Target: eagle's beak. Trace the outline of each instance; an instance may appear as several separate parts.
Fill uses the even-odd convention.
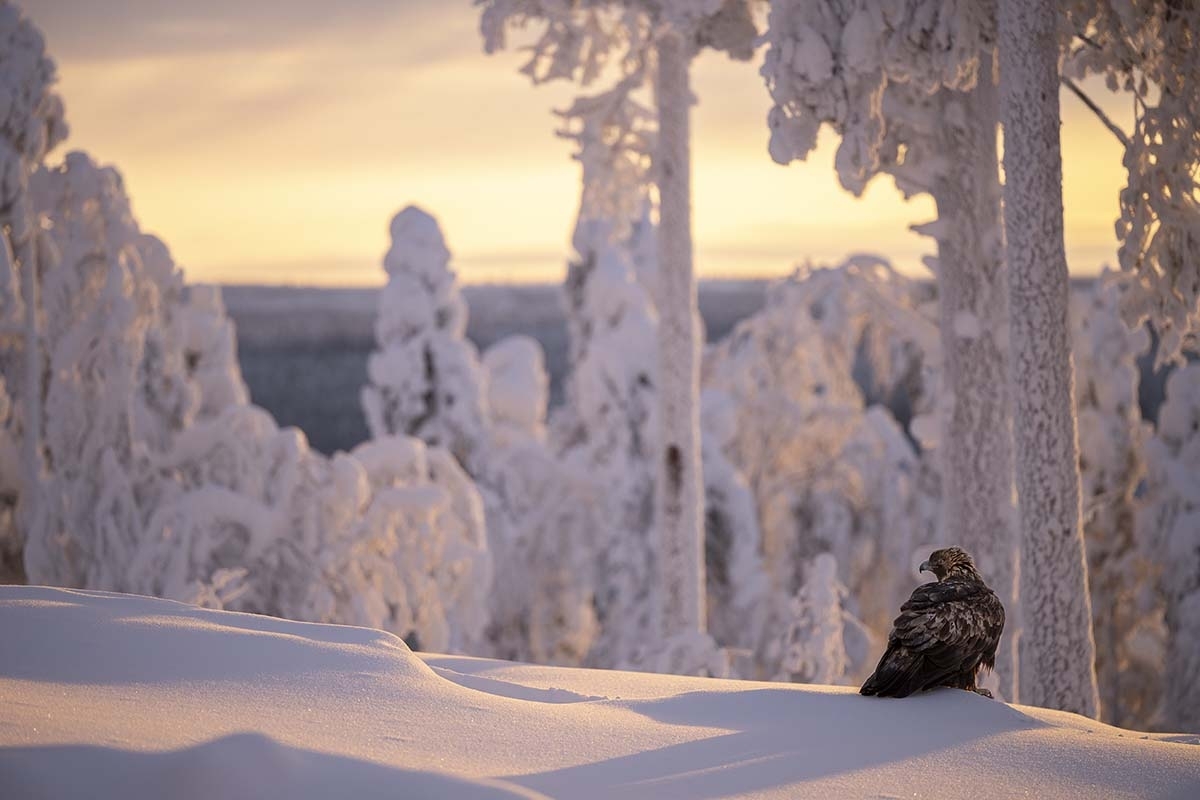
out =
[[[919,571],[920,572],[928,571],[933,572],[928,559],[920,564]]]

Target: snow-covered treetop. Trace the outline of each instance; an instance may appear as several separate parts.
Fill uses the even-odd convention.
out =
[[[592,84],[609,66],[618,66],[624,76],[643,70],[648,53],[659,30],[668,27],[691,37],[694,48],[711,47],[743,60],[751,58],[757,33],[751,15],[751,0],[541,0],[475,0],[482,8],[481,29],[487,54],[506,48],[509,30],[522,29],[534,22],[546,22],[545,28],[529,48],[530,58],[520,70],[538,84],[557,79],[577,80],[583,87]]]
[[[777,0],[772,3],[765,38],[768,47],[761,70],[774,104],[768,114],[771,156],[781,164],[804,158],[815,148],[820,125],[829,123],[843,138],[837,157],[838,174],[846,188],[859,193],[867,180],[880,169],[880,151],[887,133],[889,111],[884,96],[890,84],[906,84],[913,93],[931,93],[940,88],[969,89],[977,81],[980,58],[990,51],[994,37],[994,3],[968,0]]]
[[[0,0],[0,139],[19,155],[26,163],[35,163],[67,135],[62,100],[50,90],[57,79],[55,64],[46,54],[42,35],[16,6],[6,0]]]
[[[546,371],[542,347],[536,340],[526,336],[510,336],[494,344],[483,354],[482,363],[487,375],[487,398],[493,425],[515,433],[523,434],[537,440],[544,440],[547,403],[549,394],[549,379]]]
[[[408,339],[429,328],[443,330],[455,337],[463,336],[467,323],[467,308],[458,289],[455,273],[449,269],[450,254],[437,221],[434,217],[416,206],[409,206],[395,215],[390,224],[391,246],[384,258],[383,266],[389,277],[381,303],[376,325],[376,332],[379,343]]]

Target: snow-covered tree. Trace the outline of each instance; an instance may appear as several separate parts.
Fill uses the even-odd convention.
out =
[[[485,472],[480,476],[487,508],[489,542],[493,555],[496,577],[491,598],[489,637],[494,654],[505,659],[579,666],[591,650],[597,627],[594,605],[594,543],[605,525],[597,485],[564,459],[556,457],[546,444],[546,410],[549,384],[539,343],[526,337],[508,337],[489,348],[483,355],[492,425],[490,450]]]
[[[938,444],[943,486],[942,541],[955,541],[971,551],[1008,608],[1014,607],[1016,554],[1012,496],[1010,410],[1007,382],[995,377],[1007,375],[1007,301],[1000,220],[1000,191],[996,151],[997,103],[991,64],[992,21],[989,3],[951,4],[939,0],[902,4],[808,2],[804,0],[778,0],[771,5],[763,72],[774,103],[769,115],[771,155],[781,164],[806,157],[814,149],[819,126],[829,123],[842,138],[835,162],[842,185],[859,195],[879,172],[891,174],[906,197],[927,192],[937,203],[938,220],[915,228],[937,239],[938,257],[928,262],[937,277],[943,359]],[[997,657],[1004,695],[1013,698],[1014,620]]]
[[[392,219],[390,229],[392,244],[383,261],[389,280],[381,295],[375,333],[379,348],[368,360],[369,385],[362,389],[362,402],[369,429],[375,438],[400,434],[414,436],[434,446],[446,447],[471,472],[476,470],[477,451],[485,441],[487,420],[486,395],[477,353],[465,336],[468,313],[453,272],[449,268],[450,254],[437,221],[425,211],[410,205]]]
[[[1149,332],[1144,328],[1126,329],[1120,310],[1121,293],[1129,283],[1118,273],[1104,272],[1091,289],[1079,291],[1072,296],[1072,326],[1084,523],[1102,718],[1118,726],[1145,729],[1150,726],[1161,695],[1162,670],[1161,605],[1156,587],[1156,560],[1135,531],[1136,494],[1145,476],[1143,452],[1151,427],[1142,420],[1138,399],[1139,360],[1150,348]]]
[[[860,623],[844,609],[848,591],[838,578],[838,567],[835,557],[828,553],[822,553],[811,559],[804,569],[804,582],[791,604],[791,620],[779,644],[782,650],[780,661],[781,673],[775,676],[775,680],[832,685],[856,683],[869,665],[871,655],[870,636]]]
[[[922,310],[918,288],[879,261],[860,256],[839,269],[803,271],[770,287],[764,311],[746,320],[705,357],[704,390],[726,394],[737,418],[722,450],[748,483],[761,532],[761,556],[769,578],[765,612],[767,637],[758,643],[756,675],[766,679],[780,672],[781,650],[767,645],[792,618],[791,603],[803,584],[805,565],[822,552],[833,555],[850,594],[847,608],[879,638],[885,637],[896,608],[912,588],[908,567],[914,546],[933,540],[937,506],[936,478],[888,411],[878,406],[864,411],[863,393],[853,379],[856,363],[867,362],[884,396],[891,386],[907,384],[918,410],[927,412],[936,370],[936,328]]]
[[[1035,0],[1001,0],[997,19],[1004,132],[1004,217],[1010,274],[1011,318],[1010,326],[1014,403],[1014,450],[1022,536],[1020,581],[1023,621],[1021,645],[1021,701],[1096,717],[1099,711],[1081,515],[1078,451],[1068,319],[1068,278],[1063,239],[1057,27],[1059,21],[1056,6]]]
[[[237,340],[232,320],[228,317],[219,287],[193,284],[186,287],[181,307],[173,309],[173,318],[178,328],[188,374],[199,392],[199,406],[196,413],[199,418],[211,418],[230,406],[242,405],[249,402],[249,393],[241,374],[237,356]]]
[[[537,83],[560,78],[577,79],[585,86],[595,81],[608,63],[617,63],[620,73],[615,92],[619,98],[649,80],[654,87],[659,135],[652,158],[659,203],[658,261],[655,300],[660,312],[660,351],[659,400],[662,405],[655,471],[657,567],[661,588],[658,625],[662,636],[704,630],[703,525],[699,428],[698,371],[699,329],[691,254],[690,206],[689,105],[688,72],[692,56],[706,45],[745,59],[752,53],[755,31],[747,0],[705,0],[691,3],[678,0],[597,0],[569,5],[537,0],[477,0],[483,7],[482,26],[488,52],[504,47],[507,28],[544,19],[546,30],[534,43],[524,71]]]
[[[1197,169],[1200,164],[1200,94],[1195,77],[1200,65],[1194,44],[1200,27],[1200,6],[1166,0],[1079,0],[1064,4],[1068,40],[1064,82],[1095,112],[1125,147],[1124,164],[1129,178],[1119,197],[1120,215],[1116,223],[1121,270],[1132,278],[1122,300],[1122,314],[1132,327],[1150,319],[1162,337],[1156,356],[1159,364],[1178,358],[1186,340],[1195,334],[1200,313],[1200,209],[1197,199]],[[1092,74],[1103,74],[1109,89],[1130,92],[1133,104],[1133,127],[1127,133],[1106,116],[1071,79]]]
[[[655,391],[657,354],[645,344],[654,340],[657,319],[644,287],[639,283],[624,248],[590,236],[591,223],[582,223],[575,236],[581,258],[570,267],[566,298],[577,324],[571,341],[572,367],[567,380],[566,404],[551,423],[552,444],[567,468],[592,476],[600,499],[600,513],[605,522],[592,546],[596,555],[595,609],[601,628],[588,663],[609,668],[628,663],[653,637],[652,616],[655,603],[654,554],[650,539],[653,520],[653,444],[657,437]]]
[[[1200,364],[1192,363],[1173,372],[1167,380],[1166,400],[1160,408],[1155,434],[1146,445],[1147,490],[1137,517],[1137,532],[1148,551],[1160,559],[1167,639],[1163,684],[1162,724],[1170,730],[1200,730]]]
[[[20,486],[5,485],[8,524],[0,533],[0,550],[12,554],[23,548],[23,532],[40,525],[43,514],[41,482],[43,478],[41,380],[44,368],[39,310],[39,270],[50,262],[28,187],[29,178],[48,152],[67,135],[62,103],[52,88],[57,79],[55,64],[47,55],[41,34],[13,3],[0,0],[0,331],[3,335],[3,369],[8,397],[20,399],[16,405],[9,404],[4,434],[9,442],[20,442]]]

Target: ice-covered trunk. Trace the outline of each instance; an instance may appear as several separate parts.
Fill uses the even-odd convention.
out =
[[[1020,697],[1025,703],[1097,716],[1098,708],[1090,602],[1081,523],[1077,433],[1073,402],[1073,379],[1068,327],[1068,277],[1063,238],[1062,178],[1055,5],[1038,0],[1004,0],[999,7],[999,40],[1005,144],[1005,225],[1010,276],[1011,340],[1014,448],[1021,534],[1020,586],[1023,626],[1021,642]]]
[[[943,381],[940,450],[943,494],[940,525],[942,542],[960,544],[970,552],[1009,613],[1005,633],[998,652],[996,670],[1004,698],[1017,701],[1015,645],[1018,622],[1016,598],[1016,541],[1014,522],[1011,425],[1012,415],[1008,381],[1008,291],[1001,236],[1000,193],[996,145],[998,100],[988,60],[976,89],[967,93],[942,91],[942,123],[938,128],[939,148],[953,168],[935,182],[933,192],[939,213],[938,266],[939,325],[943,347]]]
[[[659,320],[659,380],[661,445],[656,484],[656,506],[662,592],[661,628],[664,637],[705,629],[705,615],[702,487],[700,474],[697,292],[693,274],[691,233],[689,125],[689,54],[682,35],[668,31],[659,42],[655,90],[659,114],[658,175],[660,201],[658,302]]]

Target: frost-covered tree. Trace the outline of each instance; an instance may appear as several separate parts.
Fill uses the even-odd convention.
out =
[[[1001,0],[998,16],[998,38],[1004,132],[1004,213],[1012,311],[1010,327],[1014,402],[1014,450],[1022,536],[1020,580],[1023,620],[1021,651],[1021,699],[1030,704],[1072,711],[1095,718],[1099,712],[1087,577],[1081,521],[1078,451],[1068,319],[1068,278],[1063,239],[1057,27],[1057,7],[1035,0]]]
[[[1123,727],[1146,729],[1151,725],[1162,691],[1162,656],[1161,603],[1157,591],[1156,558],[1135,530],[1136,495],[1146,475],[1143,454],[1151,426],[1142,420],[1138,399],[1139,360],[1151,347],[1147,328],[1126,329],[1120,313],[1121,293],[1129,286],[1120,273],[1104,272],[1092,287],[1072,295],[1073,352],[1077,378],[1076,393],[1084,524],[1102,718]]]
[[[856,683],[864,669],[868,669],[871,651],[868,634],[863,627],[844,607],[848,589],[839,581],[837,561],[831,554],[823,553],[813,558],[804,569],[805,581],[791,603],[792,618],[779,644],[782,649],[781,672],[775,679],[784,681],[833,685]]]
[[[1173,372],[1167,380],[1165,403],[1160,407],[1156,432],[1146,446],[1147,490],[1138,513],[1137,530],[1146,548],[1160,560],[1162,571],[1161,585],[1164,602],[1167,643],[1163,685],[1162,724],[1170,730],[1200,731],[1200,364],[1192,363]]]
[[[705,357],[705,392],[724,392],[737,416],[723,451],[749,485],[761,532],[761,556],[770,582],[765,605],[767,637],[756,650],[756,677],[768,678],[779,673],[781,650],[767,646],[790,621],[792,600],[803,584],[805,565],[822,552],[833,555],[850,594],[848,610],[864,621],[877,637],[885,637],[895,609],[912,587],[907,567],[914,546],[932,540],[937,508],[936,478],[888,411],[880,406],[865,410],[863,394],[853,377],[856,363],[868,362],[883,396],[894,386],[907,384],[918,409],[927,409],[936,365],[936,328],[920,309],[918,288],[877,260],[860,257],[838,269],[802,271],[770,288],[764,311],[744,321]]]
[[[28,187],[29,178],[48,152],[67,135],[62,103],[52,88],[57,79],[55,64],[47,55],[41,34],[13,3],[0,0],[0,330],[3,334],[3,369],[8,397],[20,400],[7,408],[5,434],[8,441],[20,443],[20,487],[8,483],[4,488],[7,526],[0,532],[0,550],[11,556],[23,548],[23,531],[39,526],[43,515],[41,482],[43,478],[41,382],[44,366],[39,312],[39,270],[50,262]]]
[[[938,0],[910,3],[776,1],[771,4],[763,73],[774,103],[769,115],[771,155],[780,163],[806,158],[815,146],[819,126],[829,123],[841,137],[835,163],[842,186],[859,195],[877,173],[891,174],[906,197],[925,192],[936,201],[939,219],[916,229],[936,239],[939,256],[929,262],[937,277],[943,359],[938,444],[943,486],[942,540],[958,542],[971,551],[1008,608],[1014,606],[1016,557],[1011,466],[1010,403],[1006,381],[995,378],[1007,374],[1007,300],[1000,219],[1000,193],[996,149],[998,107],[992,69],[993,20],[991,3],[948,3]],[[1004,695],[1013,698],[1014,620],[997,657]]]
[[[586,86],[598,77],[609,62],[619,65],[618,93],[627,93],[648,81],[653,84],[659,134],[652,161],[659,202],[658,260],[655,298],[660,314],[660,350],[659,401],[662,405],[655,471],[657,569],[661,585],[659,626],[664,637],[680,631],[704,631],[703,529],[698,408],[698,328],[691,251],[688,122],[689,107],[688,68],[698,49],[707,45],[746,59],[752,53],[755,31],[746,0],[705,0],[699,3],[676,0],[597,0],[569,5],[535,0],[478,0],[483,7],[482,27],[488,52],[504,46],[507,28],[542,19],[547,23],[543,35],[535,40],[530,58],[523,69],[536,83],[559,78],[576,79]]]
[[[380,297],[375,333],[379,348],[368,360],[369,385],[362,389],[362,402],[369,429],[375,438],[400,434],[417,437],[431,445],[446,447],[471,473],[477,469],[478,450],[485,441],[486,418],[485,393],[477,352],[465,336],[468,313],[453,272],[449,268],[450,254],[437,221],[425,211],[411,205],[394,216],[390,226],[392,243],[383,263],[389,279]]]
[[[596,484],[573,464],[555,456],[546,443],[546,410],[549,384],[539,343],[526,337],[509,337],[493,345],[483,355],[492,425],[490,450],[485,472],[481,476],[487,508],[488,530],[496,577],[490,603],[489,638],[495,655],[505,659],[577,666],[588,656],[597,630],[594,602],[594,544],[605,524]]]
[[[1150,319],[1162,335],[1156,358],[1160,364],[1178,357],[1187,338],[1195,334],[1200,313],[1200,209],[1197,199],[1197,170],[1200,163],[1200,91],[1194,78],[1200,67],[1195,42],[1200,30],[1200,6],[1166,0],[1078,0],[1063,4],[1068,19],[1064,30],[1069,36],[1064,82],[1095,112],[1125,147],[1124,163],[1129,179],[1119,196],[1120,212],[1116,225],[1121,270],[1132,278],[1122,300],[1122,314],[1132,327]],[[1127,133],[1103,114],[1071,78],[1102,74],[1110,90],[1121,90],[1132,94],[1133,126]]]
[[[601,628],[588,662],[597,666],[613,667],[630,662],[654,634],[651,615],[655,604],[654,553],[650,540],[653,521],[653,474],[651,468],[656,429],[655,379],[658,355],[645,344],[654,340],[657,319],[644,287],[638,281],[624,247],[591,239],[593,246],[586,245],[589,223],[583,223],[575,235],[581,258],[570,269],[567,298],[579,323],[571,340],[572,364],[566,387],[566,405],[551,423],[553,446],[567,467],[594,476],[605,524],[593,546],[596,557],[595,608]]]
[[[173,309],[173,320],[178,329],[188,375],[199,392],[198,418],[211,418],[230,406],[243,405],[249,402],[249,393],[241,374],[237,356],[237,340],[232,320],[228,317],[219,287],[193,284],[186,287],[181,306]]]

